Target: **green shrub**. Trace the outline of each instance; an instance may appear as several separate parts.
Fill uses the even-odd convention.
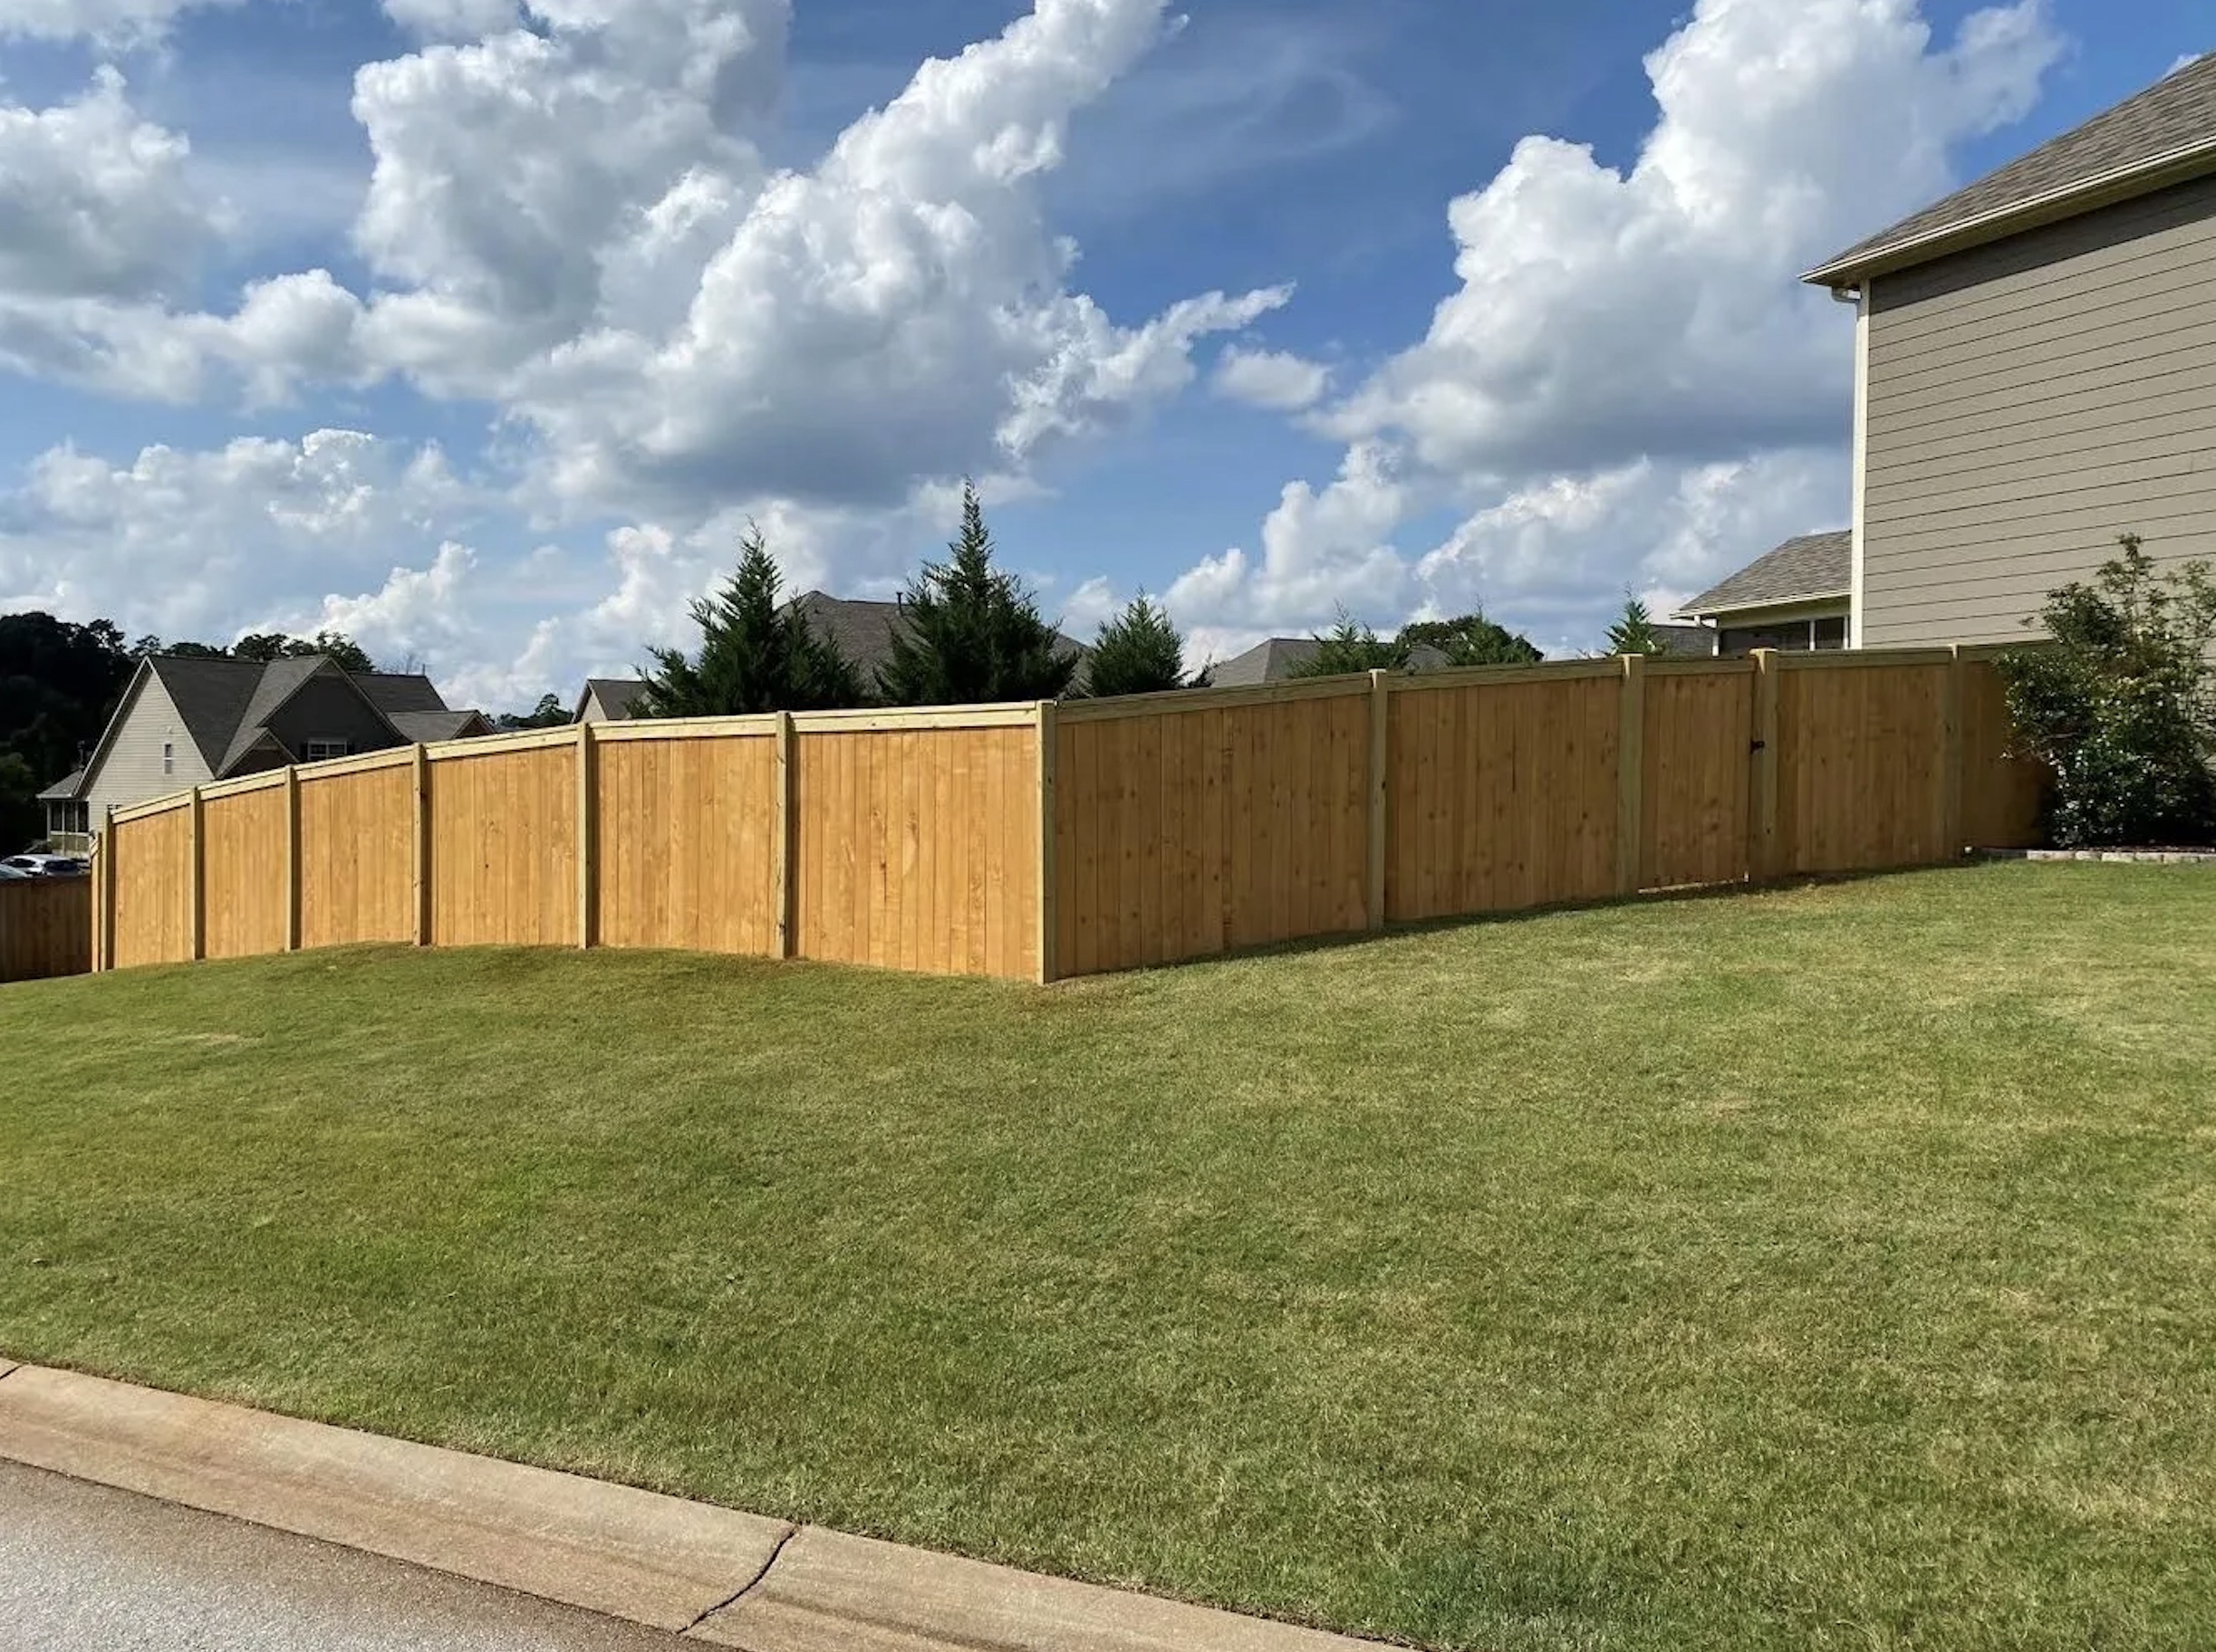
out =
[[[2216,638],[2216,587],[2203,561],[2159,575],[2137,535],[2124,535],[2120,556],[2103,566],[2090,583],[2074,582],[2051,592],[2039,620],[2054,639],[2045,647],[2010,650],[1999,662],[2021,748],[2047,763],[2056,776],[2048,819],[2052,840],[2061,847],[2202,842],[2216,839],[2216,675],[2209,651]]]

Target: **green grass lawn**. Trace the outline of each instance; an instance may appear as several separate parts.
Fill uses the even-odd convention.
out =
[[[0,1351],[606,1476],[833,1526],[1437,1647],[1498,1648],[2205,1648],[2216,1644],[2216,877],[2185,869],[2016,865],[1492,923],[1048,989],[655,955],[352,952],[0,988]]]

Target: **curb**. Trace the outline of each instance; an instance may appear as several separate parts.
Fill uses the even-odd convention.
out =
[[[1357,1652],[1378,1644],[765,1518],[577,1476],[0,1359],[0,1458],[397,1560],[747,1652]]]

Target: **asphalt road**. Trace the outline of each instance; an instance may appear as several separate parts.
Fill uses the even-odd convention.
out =
[[[684,1644],[667,1635],[400,1563],[0,1462],[0,1652],[64,1647],[92,1652],[669,1652]]]

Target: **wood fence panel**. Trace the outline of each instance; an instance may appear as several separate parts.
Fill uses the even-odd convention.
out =
[[[579,943],[577,760],[574,747],[564,744],[507,752],[456,752],[433,757],[429,769],[431,944],[438,946],[575,946]]]
[[[1389,710],[1388,914],[1398,922],[1510,910],[1604,898],[1617,889],[1622,677],[1587,675],[1432,687],[1417,678],[1396,684]]]
[[[1340,696],[1061,723],[1056,764],[1056,917],[1061,974],[1078,975],[1172,962],[1303,936],[1360,930],[1366,926],[1369,699],[1365,682]]]
[[[597,744],[598,941],[611,947],[653,947],[769,956],[777,954],[778,815],[781,809],[776,736],[770,735],[706,735]]]
[[[1827,873],[1936,864],[1957,858],[1945,842],[1947,680],[1952,668],[1945,664],[1868,664],[1854,658],[1834,664],[1780,656],[1788,665],[1778,675],[1778,867],[1780,873]]]
[[[87,974],[92,966],[92,929],[96,879],[89,877],[12,879],[0,882],[0,984]]]
[[[212,959],[257,956],[284,951],[289,917],[286,854],[287,825],[285,792],[279,787],[207,800],[203,812],[206,956]]]
[[[1650,668],[1644,686],[1640,888],[1660,888],[1741,881],[1749,874],[1750,735],[1754,694],[1754,672],[1742,665],[1693,671]]]
[[[1030,978],[1037,972],[1040,835],[1036,821],[1038,773],[1035,730],[1029,726],[891,728],[829,732],[802,725],[794,740],[795,896],[797,956],[924,972]]]
[[[191,840],[189,810],[180,802],[177,807],[118,823],[110,833],[116,853],[113,956],[118,968],[190,960]]]
[[[302,946],[311,948],[362,944],[409,944],[416,938],[413,889],[414,789],[412,769],[404,764],[319,778],[313,768],[299,771]]]
[[[1989,659],[1964,660],[1962,690],[1963,833],[1967,846],[1982,849],[2018,849],[2044,844],[2043,810],[2049,777],[2045,766],[2035,760],[2009,756],[2014,732],[1999,673]]]

